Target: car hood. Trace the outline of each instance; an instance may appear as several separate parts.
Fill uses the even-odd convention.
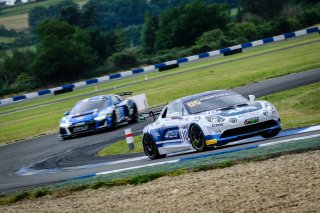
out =
[[[83,122],[90,121],[94,119],[98,115],[99,111],[96,109],[94,110],[92,110],[77,114],[72,114],[67,116],[66,119],[67,119],[73,124]]]
[[[263,109],[262,108],[262,104],[259,102],[248,102],[248,103],[233,107],[232,107],[221,109],[216,110],[208,111],[201,113],[201,115],[206,115],[210,114],[215,115],[227,117],[231,116],[235,116],[243,114],[250,112],[252,112]]]

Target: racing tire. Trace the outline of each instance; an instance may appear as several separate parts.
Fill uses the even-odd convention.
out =
[[[270,138],[274,137],[278,135],[280,131],[275,131],[273,132],[261,135],[263,138]]]
[[[117,121],[117,117],[115,111],[113,111],[112,114],[112,122],[111,120],[112,123],[111,128],[112,130],[116,129],[118,125]]]
[[[203,132],[200,127],[196,125],[192,125],[190,128],[189,133],[190,142],[192,146],[195,150],[199,152],[206,151],[208,149],[206,143],[205,136]]]
[[[131,118],[128,122],[131,124],[139,122],[138,121],[138,112],[136,104],[133,104],[133,112],[131,116],[129,117]],[[129,110],[128,111],[129,113]]]
[[[66,137],[60,136],[60,140],[63,141],[68,140],[72,138],[72,136],[64,136]]]
[[[145,134],[143,138],[142,144],[143,142],[143,148],[146,155],[152,160],[153,160],[166,157],[166,155],[161,155],[160,156],[159,151],[155,142],[152,135],[148,134]]]

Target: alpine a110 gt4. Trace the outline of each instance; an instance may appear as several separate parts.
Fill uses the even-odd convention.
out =
[[[77,102],[70,112],[65,113],[66,116],[61,119],[59,132],[62,139],[66,139],[79,134],[86,132],[98,130],[106,128],[116,128],[119,123],[126,122],[133,123],[137,121],[137,112],[138,112],[136,103],[132,100],[128,99],[124,99],[118,95],[104,95],[100,96],[93,97]]]
[[[254,95],[250,95],[246,98],[240,94],[227,90],[216,90],[184,97],[177,100],[173,101],[163,108],[158,118],[152,123],[146,126],[143,131],[143,140],[142,140],[144,151],[150,159],[154,159],[164,157],[169,153],[191,150],[203,151],[211,147],[223,145],[233,141],[259,135],[266,138],[273,137],[279,133],[281,129],[280,117],[275,107],[270,103],[266,101],[255,101]]]

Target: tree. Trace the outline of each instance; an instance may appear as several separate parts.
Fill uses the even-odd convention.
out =
[[[43,85],[49,83],[62,82],[79,79],[80,77],[84,76],[85,72],[88,72],[96,60],[96,58],[90,46],[90,35],[88,31],[82,30],[67,23],[62,21],[46,20],[39,25],[37,32],[40,41],[37,50],[37,54],[32,66],[32,70],[34,75],[39,77]]]
[[[46,8],[44,7],[36,7],[32,9],[31,9],[29,13],[28,20],[29,25],[32,30],[35,30],[39,23],[45,19],[48,18],[48,12]]]
[[[72,25],[80,26],[81,22],[81,13],[79,9],[78,5],[73,5],[75,6],[68,6],[64,8],[60,11],[60,20],[65,21]]]
[[[264,19],[269,19],[277,17],[280,13],[285,5],[287,4],[288,0],[258,0],[260,1],[254,0],[240,0],[241,6],[244,10],[244,11],[249,13],[254,14]]]
[[[229,10],[228,6],[222,5],[211,4],[207,5],[203,1],[199,0],[195,0],[190,3],[186,5],[182,5],[177,8],[173,8],[162,13],[160,17],[159,29],[156,36],[156,43],[157,49],[166,49],[176,47],[190,46],[195,43],[196,38],[200,36],[204,32],[214,29],[219,28],[224,29],[229,21],[230,21]]]
[[[8,85],[13,84],[19,74],[24,73],[30,74],[31,72],[30,65],[33,61],[36,54],[32,51],[27,49],[28,50],[20,50],[14,49],[10,55],[4,55],[3,59],[3,69],[1,73],[1,77],[6,83]]]
[[[83,9],[86,13],[86,17],[94,26],[99,28],[104,31],[108,31],[116,29],[120,25],[125,28],[130,25],[138,25],[143,23],[144,15],[149,9],[149,6],[146,0],[136,0],[132,1],[124,0],[89,0],[83,7]]]
[[[105,33],[98,30],[91,30],[90,32],[90,36],[91,40],[90,45],[95,52],[98,57],[98,63],[102,63],[102,62],[113,54],[114,54],[116,50],[115,47],[115,38],[114,33],[111,32]]]
[[[124,29],[122,27],[118,26],[116,30],[114,32],[115,42],[115,46],[116,52],[120,52],[127,48],[128,47],[126,39],[124,32]]]
[[[72,24],[79,24],[81,17],[79,17],[80,15],[79,6],[71,0],[64,0],[55,5],[52,5],[47,8],[43,7],[36,7],[32,9],[29,13],[29,15],[28,19],[29,25],[32,30],[35,30],[40,23],[46,19],[51,19],[58,20],[60,19],[71,23]]]
[[[156,32],[158,29],[158,19],[149,12],[145,16],[144,24],[143,25],[141,35],[141,40],[143,52],[146,54],[151,54],[155,52],[156,33]]]

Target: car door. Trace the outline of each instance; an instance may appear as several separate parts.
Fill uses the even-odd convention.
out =
[[[121,100],[118,96],[114,95],[110,98],[112,99],[112,103],[115,107],[115,111],[117,119],[117,122],[121,122],[125,120],[125,115],[126,115],[125,111],[125,107],[127,106],[121,105],[120,106]]]
[[[179,130],[181,129],[178,127],[184,124],[183,116],[185,116],[185,111],[181,104],[177,102],[168,105],[167,109],[162,114],[160,119],[161,133],[161,138],[163,142],[172,144],[176,143],[178,144],[182,142],[181,135]]]

